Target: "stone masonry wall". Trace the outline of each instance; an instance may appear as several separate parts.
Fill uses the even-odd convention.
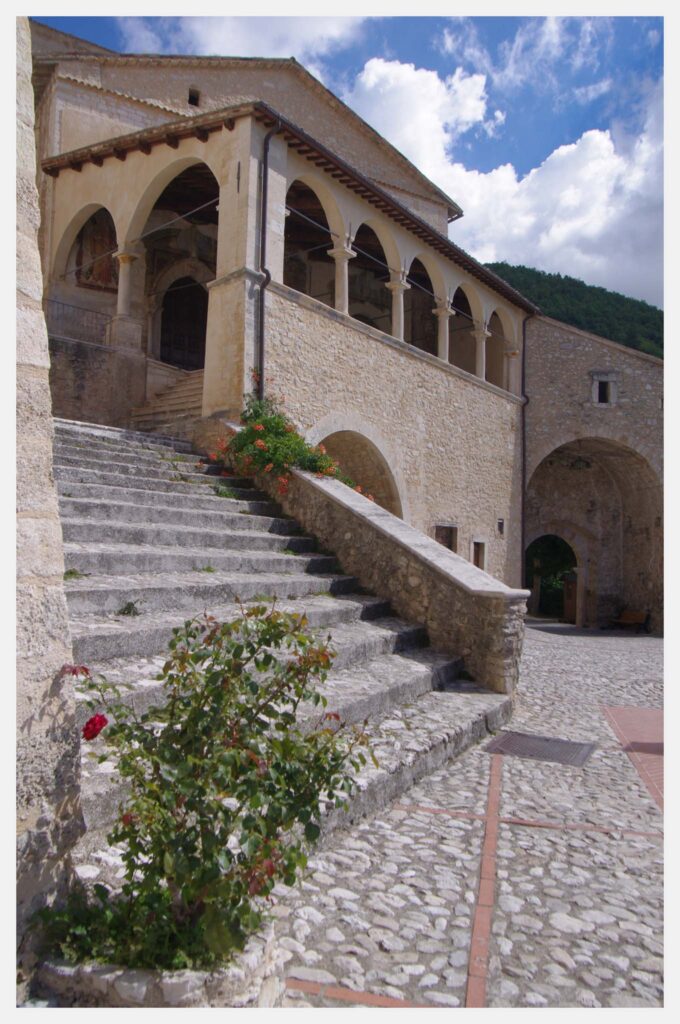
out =
[[[63,418],[117,426],[127,426],[131,409],[142,404],[145,398],[146,359],[139,351],[111,346],[50,338],[50,382],[54,415]]]
[[[458,554],[471,560],[473,540],[486,544],[486,571],[510,585],[519,585],[521,569],[520,493],[521,489],[520,400],[453,367],[274,282],[267,291],[267,376],[274,390],[284,393],[287,413],[314,444],[335,431],[355,431],[377,446],[395,478],[405,521],[432,537],[436,523],[450,523],[458,526]],[[503,519],[503,533],[497,526]]]
[[[463,658],[465,668],[481,686],[513,696],[518,679],[527,591],[510,589],[338,481],[322,479],[295,470],[287,494],[281,497],[272,478],[262,474],[257,483],[269,491],[289,514],[337,556],[344,571],[357,576],[364,587],[390,600],[398,615],[425,626],[434,648]]]
[[[661,480],[662,475],[663,385],[663,361],[546,317],[535,317],[527,322],[526,391],[529,401],[526,412],[527,424],[527,480],[545,456],[558,446],[578,438],[592,437],[605,438],[634,450],[644,457]],[[592,400],[592,372],[615,372],[618,393],[615,406],[596,406]]]
[[[17,542],[17,812],[18,924],[23,970],[27,976],[33,964],[30,944],[25,938],[25,926],[33,911],[58,896],[68,878],[68,852],[83,828],[79,805],[79,740],[75,725],[73,692],[69,681],[59,675],[62,664],[73,661],[63,583],[64,561],[55,485],[52,476],[52,415],[48,376],[49,364],[47,336],[41,305],[42,287],[37,241],[39,219],[35,175],[30,35],[26,18],[17,19]]]

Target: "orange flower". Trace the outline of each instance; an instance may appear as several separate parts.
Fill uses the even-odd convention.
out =
[[[273,463],[270,462],[270,463],[265,466],[264,468],[264,472],[268,472],[267,473],[271,471],[273,467]]]
[[[255,424],[252,428],[256,431],[261,431],[265,430],[265,428],[263,424]]]
[[[359,493],[362,493],[362,489],[361,485],[356,485],[354,489]]]
[[[318,448],[318,449],[320,453],[325,455],[326,453],[326,449],[324,445],[319,443]]]
[[[263,450],[267,450],[267,446],[265,442],[261,439],[257,439],[255,442],[255,445],[258,449]]]
[[[374,496],[371,494],[367,494],[365,495],[367,499],[374,502],[375,500]]]

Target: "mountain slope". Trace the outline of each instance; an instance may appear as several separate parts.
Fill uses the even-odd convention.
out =
[[[512,266],[502,261],[485,265],[538,306],[545,315],[649,354],[663,358],[663,312],[643,301],[633,299],[597,286],[592,286],[572,277],[548,273],[523,266]]]

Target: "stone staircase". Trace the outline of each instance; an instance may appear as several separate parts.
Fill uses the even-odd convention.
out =
[[[370,721],[367,730],[380,767],[369,764],[360,775],[349,818],[379,809],[419,778],[505,722],[511,713],[511,700],[457,679],[461,661],[430,649],[424,628],[394,618],[386,600],[363,593],[356,579],[343,574],[332,556],[316,551],[315,542],[246,479],[208,476],[186,442],[161,435],[55,420],[54,462],[64,540],[66,590],[75,662],[116,681],[133,683],[129,699],[140,709],[158,701],[161,690],[155,677],[163,664],[172,628],[207,610],[220,620],[238,615],[239,603],[276,597],[278,608],[306,613],[311,626],[330,633],[337,655],[324,689],[329,709],[349,722]],[[104,836],[115,816],[120,794],[110,763],[100,764],[85,751],[83,762],[83,808],[88,831],[75,858],[92,862],[92,851],[105,849]],[[325,822],[326,830],[345,820],[338,811]],[[79,726],[92,713],[81,704]],[[230,488],[225,497],[214,492],[219,485]]]
[[[140,431],[149,431],[165,433],[172,431],[174,436],[185,437],[189,428],[201,414],[204,372],[201,370],[188,371],[184,377],[155,395],[143,405],[133,409],[130,416],[130,422],[132,429]]]

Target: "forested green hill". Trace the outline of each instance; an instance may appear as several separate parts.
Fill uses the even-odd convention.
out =
[[[663,357],[663,311],[643,301],[633,299],[597,286],[590,286],[572,277],[548,273],[522,266],[512,266],[503,262],[486,264],[486,266],[539,307],[545,315],[654,356]]]

